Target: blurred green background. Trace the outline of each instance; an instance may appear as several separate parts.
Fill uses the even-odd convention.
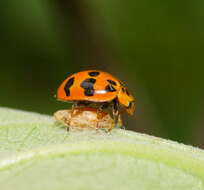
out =
[[[203,72],[204,68],[204,4],[202,0],[183,1],[168,0],[164,1],[136,0],[119,1],[115,0],[89,0],[85,1],[67,0],[9,0],[1,0],[0,5],[0,78],[1,82],[0,105],[7,107],[33,111],[47,114],[51,114],[57,110],[66,108],[71,105],[56,101],[53,96],[59,84],[71,73],[86,69],[101,69],[109,72],[116,76],[126,83],[129,89],[137,100],[137,111],[134,117],[124,116],[127,129],[138,131],[198,146],[204,148],[203,127],[204,120],[203,118],[204,76]]]

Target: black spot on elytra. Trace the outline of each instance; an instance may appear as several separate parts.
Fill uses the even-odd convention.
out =
[[[84,94],[87,96],[93,96],[94,94],[94,89],[90,88],[86,89],[85,88]]]
[[[112,85],[117,86],[116,82],[112,80],[108,79],[110,80],[106,80]]]
[[[101,73],[97,71],[93,71],[88,73],[90,77],[91,76],[94,77],[99,75]]]
[[[74,77],[73,77],[69,79],[66,84],[64,88],[66,95],[66,96],[70,96],[70,87],[73,85],[74,81]]]
[[[92,78],[87,78],[89,79],[85,79],[80,85],[83,89],[84,87],[84,94],[87,96],[93,96],[94,94],[94,87],[93,89],[94,84],[96,81],[96,79]]]
[[[80,85],[81,87],[85,89],[92,88],[94,84],[96,81],[97,80],[93,78],[90,78],[86,79],[83,81],[82,82]]]
[[[113,92],[117,90],[111,85],[107,85],[105,88],[106,91],[109,92]]]
[[[122,87],[122,92],[125,93],[125,89],[123,88]]]

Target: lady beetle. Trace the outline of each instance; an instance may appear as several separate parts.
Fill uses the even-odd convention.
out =
[[[109,108],[112,110],[112,114],[116,125],[119,123],[120,117],[119,107],[123,107],[131,116],[135,110],[135,102],[134,98],[128,91],[121,81],[114,77],[109,73],[97,70],[86,70],[88,71],[83,71],[73,74],[65,79],[59,87],[57,91],[57,95],[56,96],[57,100],[73,102],[72,110],[77,107],[82,105],[83,106],[95,105],[99,111],[105,108]]]

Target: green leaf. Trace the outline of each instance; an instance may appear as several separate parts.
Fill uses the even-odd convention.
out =
[[[0,108],[0,188],[3,190],[35,190],[63,190],[67,189],[72,190],[108,190],[106,189],[129,190],[135,189],[142,190],[158,190],[162,189],[169,190],[199,190],[204,189],[203,185],[204,181],[204,151],[200,149],[155,137],[120,129],[114,129],[110,134],[100,131],[67,132],[63,126],[57,125],[52,117],[38,114],[4,108]]]

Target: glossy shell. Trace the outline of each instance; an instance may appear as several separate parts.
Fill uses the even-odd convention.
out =
[[[108,73],[102,71],[94,70],[87,70],[89,71],[84,71],[73,74],[64,80],[57,90],[57,98],[58,100],[67,101],[83,101],[102,102],[107,102],[112,100],[117,97],[118,93],[122,86],[120,81],[119,80]]]

